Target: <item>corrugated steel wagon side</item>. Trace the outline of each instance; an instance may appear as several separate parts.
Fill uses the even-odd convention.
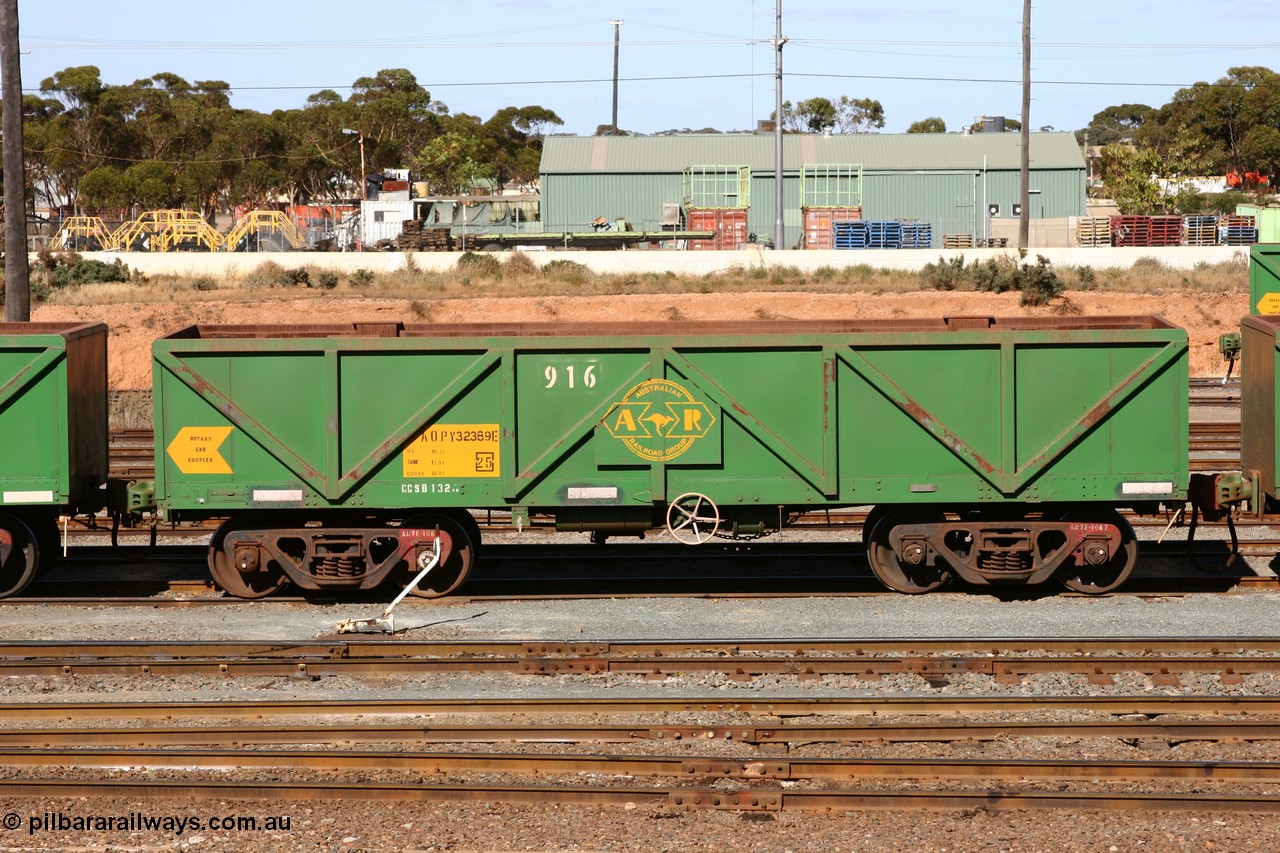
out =
[[[461,583],[479,542],[469,509],[503,508],[519,519],[549,515],[561,529],[621,533],[666,526],[678,538],[697,543],[712,535],[753,536],[777,529],[809,509],[875,504],[867,531],[874,569],[893,587],[923,592],[955,573],[985,582],[1040,582],[1061,568],[1079,588],[1092,592],[1119,583],[1133,563],[1132,532],[1113,510],[1118,506],[1150,507],[1186,496],[1187,341],[1183,331],[1151,317],[910,321],[461,325],[368,324],[271,327],[195,326],[154,343],[158,504],[170,516],[197,517],[237,513],[215,537],[210,566],[223,588],[244,596],[265,594],[289,579],[306,588],[371,586],[404,573],[439,538],[452,555],[419,592],[440,595]]]
[[[69,511],[94,511],[103,505],[108,469],[106,326],[102,324],[40,323],[0,323],[0,472],[0,597],[15,594],[27,586],[39,571],[47,568],[56,555],[57,518]]]

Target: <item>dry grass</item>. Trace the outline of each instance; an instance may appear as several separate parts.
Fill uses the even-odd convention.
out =
[[[481,254],[475,262],[442,272],[408,268],[384,274],[361,270],[342,275],[311,266],[288,269],[267,261],[235,278],[213,279],[208,276],[153,276],[120,283],[99,283],[55,290],[48,296],[48,304],[83,306],[142,302],[167,303],[253,302],[286,296],[323,295],[410,299],[425,302],[458,297],[591,296],[622,294],[653,294],[775,292],[842,293],[901,293],[929,290],[918,272],[877,269],[867,265],[824,267],[806,273],[794,267],[754,267],[701,275],[683,275],[670,272],[610,274],[597,273],[567,258],[540,268],[524,255],[512,253],[504,262]],[[1203,264],[1191,270],[1173,269],[1152,258],[1139,260],[1130,270],[1094,270],[1088,267],[1066,267],[1057,270],[1069,290],[1143,294],[1244,293],[1248,288],[1248,263]]]

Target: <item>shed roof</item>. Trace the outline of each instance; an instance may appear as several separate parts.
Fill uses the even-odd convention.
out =
[[[552,136],[545,138],[540,170],[544,174],[589,173],[672,173],[696,165],[746,165],[758,173],[774,171],[774,136],[744,133],[740,134],[690,134],[654,137]],[[977,133],[973,134],[848,134],[836,135],[788,134],[784,136],[784,160],[788,172],[798,170],[801,165],[836,164],[861,164],[864,170],[891,171],[914,170],[983,169],[985,155],[987,169],[1020,169],[1020,133]],[[1073,133],[1030,133],[1031,165],[1033,169],[1085,169],[1085,163]]]

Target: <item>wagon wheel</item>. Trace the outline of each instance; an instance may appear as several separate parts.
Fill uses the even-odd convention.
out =
[[[1057,579],[1070,590],[1089,595],[1096,595],[1113,591],[1126,581],[1136,564],[1138,552],[1136,536],[1130,524],[1111,508],[1094,509],[1081,507],[1068,511],[1061,516],[1063,521],[1080,521],[1115,525],[1121,532],[1121,544],[1113,558],[1100,565],[1077,565],[1073,562],[1062,567],[1056,574]]]
[[[211,574],[218,587],[233,596],[244,599],[257,599],[265,597],[281,589],[289,580],[281,567],[272,560],[256,566],[246,566],[244,571],[237,563],[234,548],[230,554],[225,546],[228,536],[242,530],[262,529],[270,526],[269,522],[251,517],[232,518],[224,522],[212,536],[209,549],[208,563]]]
[[[401,526],[405,528],[439,529],[450,537],[451,545],[450,552],[445,560],[430,571],[410,592],[412,596],[423,598],[437,598],[451,593],[464,583],[475,563],[479,540],[479,528],[470,513],[464,511],[459,513],[427,512],[406,519]],[[404,568],[397,569],[391,577],[391,582],[402,587],[414,578],[420,571],[421,567],[409,562]]]
[[[899,559],[890,542],[890,533],[896,526],[939,523],[945,519],[939,511],[923,508],[905,507],[887,511],[881,516],[872,529],[866,545],[867,559],[874,574],[883,584],[891,589],[908,594],[919,594],[931,591],[941,586],[951,578],[951,570],[944,565],[915,565]]]
[[[710,498],[699,493],[690,492],[679,496],[667,507],[667,529],[677,541],[690,545],[700,545],[714,537],[719,527],[721,519],[716,505]]]
[[[876,524],[887,514],[893,510],[883,505],[875,505],[867,514],[864,520],[861,531],[862,542],[869,550],[871,539],[871,533],[874,529]]]
[[[8,513],[0,513],[0,598],[8,597],[21,592],[32,582],[38,571],[41,547],[36,536],[24,521]]]

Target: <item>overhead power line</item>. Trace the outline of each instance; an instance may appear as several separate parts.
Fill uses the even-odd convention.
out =
[[[1016,78],[901,75],[848,74],[827,72],[787,72],[786,77],[944,83],[1021,85],[1021,80]],[[467,87],[579,85],[611,83],[612,77],[537,79],[482,81],[419,81],[424,89],[456,88]],[[1035,79],[1032,84],[1040,86],[1185,88],[1197,85],[1191,82],[1128,81],[1120,80],[1081,80]],[[772,71],[716,74],[635,76],[619,78],[621,82],[682,82],[719,79],[772,78]],[[353,91],[354,85],[315,85],[228,85],[229,92],[274,91]],[[107,84],[112,91],[160,92],[165,90],[152,87]],[[1200,81],[1203,85],[1233,87],[1239,84]],[[25,93],[40,94],[39,88],[24,88]]]
[[[61,50],[93,48],[107,50],[357,50],[361,49],[382,50],[390,49],[421,50],[557,48],[576,47],[591,48],[611,45],[610,41],[597,39],[553,41],[455,41],[464,38],[504,34],[500,31],[420,38],[242,42],[230,41],[167,41],[79,38],[65,36],[24,36],[24,46],[34,50]],[[1189,43],[1185,42],[1057,42],[1035,40],[1036,49],[1147,50],[1186,50],[1209,51],[1273,50],[1280,47],[1276,42]],[[995,40],[855,39],[789,38],[788,43],[797,46],[815,46],[953,48],[1020,48],[1020,42]],[[703,32],[648,24],[653,28],[701,35],[698,39],[661,39],[628,41],[628,47],[646,46],[749,45],[759,41],[749,37]],[[560,29],[565,27],[547,27],[507,32],[525,32]]]

